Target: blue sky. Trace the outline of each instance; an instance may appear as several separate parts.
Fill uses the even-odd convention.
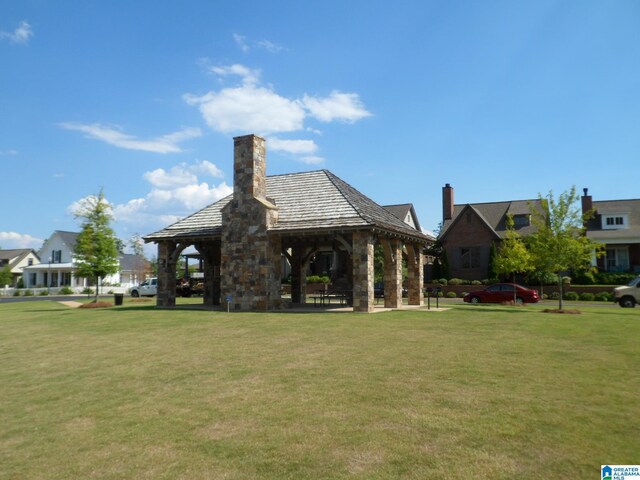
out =
[[[253,133],[267,137],[267,174],[328,169],[382,205],[413,202],[423,228],[433,230],[441,220],[441,189],[446,182],[454,186],[456,204],[535,198],[541,193],[587,187],[595,200],[640,198],[640,1],[330,1],[92,1],[2,0],[0,4],[0,165],[2,173],[0,235],[1,248],[39,247],[54,230],[80,230],[72,212],[80,200],[103,189],[115,212],[114,229],[123,240],[155,231],[231,192],[234,136]]]

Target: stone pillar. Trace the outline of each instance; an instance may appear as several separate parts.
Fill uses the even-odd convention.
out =
[[[402,243],[396,239],[389,240],[384,238],[382,241],[385,259],[384,264],[384,285],[385,299],[384,303],[386,308],[400,308],[402,305]]]
[[[298,247],[292,248],[291,261],[291,289],[292,303],[297,304],[306,304],[306,272],[307,264],[305,260],[306,249]]]
[[[220,285],[220,269],[221,247],[219,240],[218,241],[202,242],[195,245],[202,258],[204,274],[204,287],[203,304],[211,306],[216,305],[220,305],[221,300]]]
[[[177,255],[178,251],[175,242],[162,241],[158,243],[158,263],[157,300],[156,305],[159,307],[174,307],[176,303],[176,275]]]
[[[358,231],[353,233],[352,248],[353,274],[353,308],[355,312],[372,312],[374,308],[374,239],[371,233],[367,231],[362,232]]]
[[[418,244],[407,245],[408,260],[407,258],[408,280],[408,295],[409,305],[422,305],[424,302],[424,294],[423,290],[424,284],[424,274],[423,272],[424,256],[422,252],[422,246]]]

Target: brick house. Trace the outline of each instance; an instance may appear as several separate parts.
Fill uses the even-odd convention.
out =
[[[500,243],[506,232],[506,220],[509,215],[513,216],[515,230],[524,238],[536,230],[531,221],[531,209],[540,206],[540,200],[536,199],[467,204],[454,204],[454,189],[450,184],[446,184],[442,189],[443,217],[442,226],[439,238],[447,255],[451,278],[461,278],[469,280],[480,280],[488,278],[492,244]]]
[[[594,201],[586,188],[581,199],[583,214],[593,209],[595,214],[586,224],[587,236],[591,239],[605,246],[606,255],[597,260],[597,266],[600,271],[623,272],[629,272],[640,273],[640,199]]]
[[[309,264],[320,253],[329,253],[332,259],[331,276],[349,291],[350,301],[355,311],[371,312],[374,307],[373,256],[376,243],[382,244],[385,252],[385,307],[399,307],[402,303],[402,258],[407,257],[409,304],[422,304],[423,268],[423,249],[433,240],[373,201],[327,170],[266,177],[266,141],[254,134],[234,138],[234,193],[227,197],[159,231],[144,237],[145,241],[158,244],[158,306],[171,307],[175,305],[175,278],[178,257],[185,248],[194,246],[200,254],[204,265],[204,305],[220,305],[223,301],[235,310],[271,310],[281,308],[282,256],[286,258],[291,267],[291,295],[293,304],[306,302],[306,274]]]

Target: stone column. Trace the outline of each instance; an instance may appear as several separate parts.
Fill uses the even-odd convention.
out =
[[[408,258],[407,262],[408,276],[408,299],[410,305],[422,305],[424,302],[424,294],[423,290],[424,284],[423,266],[424,260],[424,256],[422,252],[422,246],[418,244],[407,245]]]
[[[221,246],[219,241],[206,242],[199,243],[195,246],[202,257],[204,276],[204,287],[203,304],[211,306],[216,305],[220,305],[221,299],[220,278]]]
[[[370,232],[366,231],[362,232],[354,232],[352,243],[353,277],[353,308],[355,312],[372,312],[374,309],[374,238]]]
[[[386,308],[400,308],[402,305],[402,243],[396,239],[382,239],[385,260],[384,263],[384,283],[385,301],[384,303]]]
[[[176,263],[176,243],[167,241],[158,243],[158,269],[157,300],[156,305],[159,307],[174,307],[176,303]]]

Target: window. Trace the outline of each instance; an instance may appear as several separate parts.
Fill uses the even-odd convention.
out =
[[[525,227],[530,225],[530,215],[515,215],[514,217],[513,215],[514,227],[516,228],[520,228]]]
[[[620,215],[608,215],[602,217],[602,229],[613,229],[628,228],[628,219],[626,214],[622,214]]]
[[[629,253],[627,247],[614,247],[612,248],[607,248],[606,253],[606,271],[624,271],[629,269]]]
[[[479,247],[461,247],[461,267],[467,269],[475,268],[479,268],[480,262]]]
[[[28,260],[28,266],[32,266],[33,264],[33,260],[34,259],[30,258]]]

